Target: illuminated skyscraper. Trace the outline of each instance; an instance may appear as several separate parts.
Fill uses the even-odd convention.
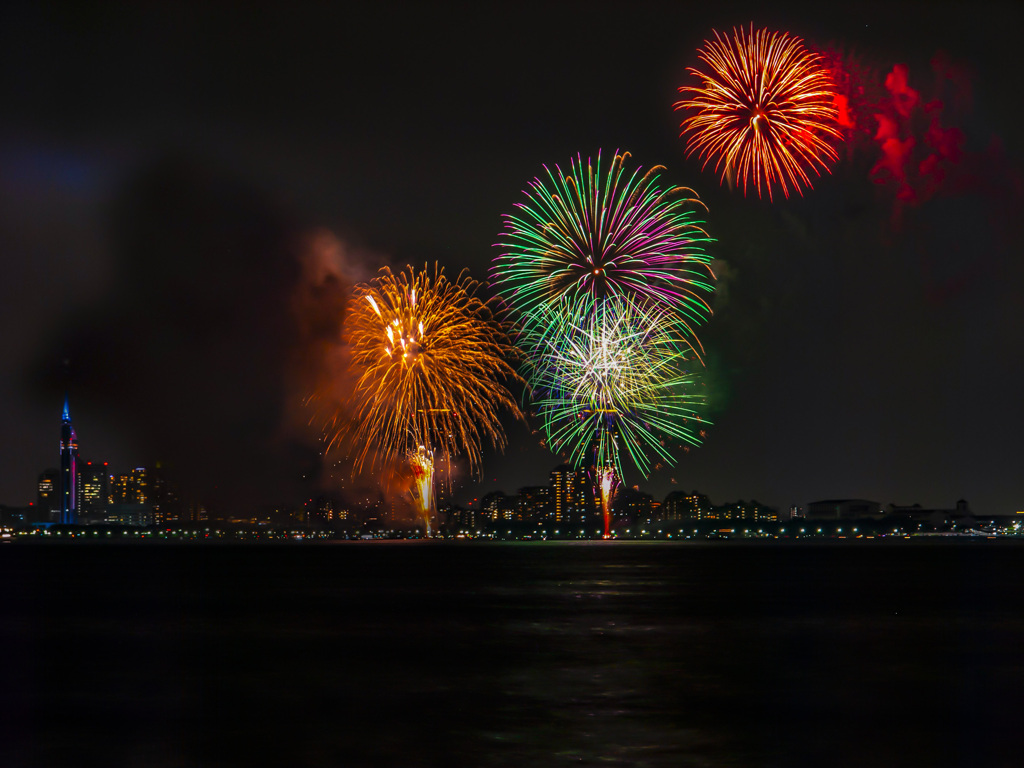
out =
[[[112,504],[123,504],[136,503],[131,474],[118,474],[111,477],[111,487],[110,496]]]
[[[486,519],[494,522],[511,521],[516,518],[516,506],[515,499],[507,496],[502,491],[495,491],[485,495],[481,500],[481,509],[484,513]]]
[[[548,486],[531,486],[520,488],[515,499],[515,520],[522,522],[533,522],[540,521],[548,516],[551,490]]]
[[[138,504],[152,504],[156,494],[153,493],[153,474],[145,467],[136,467],[131,472],[131,481],[132,493],[134,497],[132,501]]]
[[[79,510],[92,513],[102,513],[110,503],[110,480],[109,467],[106,462],[102,463],[85,462],[85,464],[79,466]]]
[[[550,474],[551,501],[550,510],[550,519],[557,523],[565,523],[576,520],[579,513],[579,484],[580,480],[579,473],[568,465],[563,464],[555,468]]]
[[[61,435],[60,502],[60,524],[73,524],[77,523],[78,509],[78,450],[77,437],[71,422],[67,397],[66,397],[63,411]]]
[[[48,469],[40,474],[38,481],[38,490],[37,503],[38,507],[37,520],[41,522],[52,522],[58,518],[60,507],[60,471],[56,469]]]
[[[162,467],[159,463],[154,467],[135,467],[130,473],[116,475],[111,478],[110,497],[114,505],[130,505],[143,506],[151,512],[152,522],[158,525],[177,523],[183,521],[183,506],[177,486],[166,478]],[[207,519],[205,509],[196,504],[193,516],[184,515],[184,519],[192,521]]]
[[[712,510],[712,506],[707,496],[696,491],[690,492],[678,490],[669,493],[661,506],[659,519],[666,521],[692,520],[709,519],[709,514]]]
[[[130,473],[117,475],[112,478],[111,498],[115,504],[152,504],[152,492],[151,494],[152,474],[144,467],[135,467]]]

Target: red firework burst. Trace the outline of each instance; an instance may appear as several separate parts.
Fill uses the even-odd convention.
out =
[[[675,109],[696,112],[681,123],[682,135],[687,136],[687,156],[697,152],[705,166],[717,157],[715,168],[723,180],[741,179],[744,195],[751,180],[761,197],[763,185],[772,199],[772,188],[776,183],[788,198],[790,186],[802,195],[801,186],[811,187],[808,169],[818,175],[839,157],[828,139],[841,139],[833,82],[820,56],[807,50],[801,39],[784,32],[754,31],[752,24],[748,35],[743,28],[735,29],[731,38],[714,31],[715,41],[706,41],[698,56],[707,66],[707,71],[691,68],[687,71],[699,78],[700,86],[679,88],[679,92],[690,96],[675,104]]]

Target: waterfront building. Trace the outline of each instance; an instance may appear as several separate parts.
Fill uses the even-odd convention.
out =
[[[578,515],[579,490],[578,486],[579,480],[577,472],[567,464],[562,464],[550,472],[550,519],[556,523],[566,523],[576,519]]]
[[[37,522],[53,522],[59,519],[60,507],[60,470],[50,468],[40,474],[38,480],[37,507]]]
[[[667,521],[696,520],[707,519],[712,506],[707,496],[694,491],[690,492],[679,490],[669,492],[660,508],[659,520]]]
[[[576,524],[585,524],[598,513],[599,500],[594,489],[594,470],[585,468],[575,469],[566,464],[562,464],[550,472],[549,499],[547,518],[554,523],[571,525]]]
[[[180,523],[182,518],[182,505],[179,491],[176,483],[169,479],[162,465],[158,462],[155,467],[146,470],[147,501],[152,507],[154,511],[154,522],[159,525],[167,525]]]
[[[303,508],[294,510],[290,515],[279,515],[279,517],[287,517],[293,522],[307,523],[319,525],[332,525],[336,523],[346,521],[349,517],[350,511],[348,505],[333,497],[325,495],[319,495],[306,501]],[[197,506],[201,509],[201,505],[190,504],[185,513],[190,516],[198,513]],[[393,502],[390,512],[392,525],[397,515]],[[206,514],[204,509],[201,514]]]
[[[648,521],[652,518],[653,506],[653,499],[650,494],[641,491],[635,486],[631,488],[620,489],[614,502],[614,508],[619,515],[631,524]]]
[[[485,495],[481,500],[481,508],[486,518],[493,522],[512,521],[516,519],[516,506],[515,499],[509,497],[501,491],[495,491]]]
[[[812,502],[807,505],[806,516],[808,520],[843,520],[873,518],[879,518],[882,514],[880,502],[860,499],[832,499]]]
[[[209,515],[204,505],[198,502],[192,501],[183,504],[181,523],[200,523],[209,521]],[[347,519],[349,513],[347,508],[337,511],[339,519]]]
[[[779,522],[779,515],[777,510],[765,506],[754,500],[747,502],[740,500],[714,508],[714,513],[718,516],[712,519],[723,521],[748,521]]]
[[[110,477],[108,463],[94,463],[90,461],[80,466],[79,477],[79,497],[81,509],[86,512],[102,514],[110,502]]]
[[[117,505],[140,505],[149,508],[152,514],[153,523],[159,525],[170,525],[182,522],[188,516],[183,514],[183,506],[176,484],[167,478],[159,462],[155,467],[136,467],[128,473],[116,475],[112,478],[110,489],[111,503]]]
[[[515,499],[516,513],[516,520],[523,522],[538,522],[544,519],[548,514],[551,490],[548,486],[530,486],[520,488]]]
[[[111,477],[111,504],[119,504],[134,503],[132,491],[132,479],[131,474],[118,474]]]
[[[448,529],[456,533],[476,531],[481,522],[482,510],[476,510],[472,508],[465,508],[455,505],[447,505],[439,508],[439,518]]]
[[[955,508],[926,508],[917,503],[907,506],[892,504],[888,505],[888,514],[905,522],[928,523],[937,527],[947,525],[957,520],[967,520],[973,518],[968,502],[960,498],[956,503]]]
[[[116,503],[109,506],[106,513],[106,520],[108,524],[146,527],[154,524],[153,508],[146,504],[130,503]]]

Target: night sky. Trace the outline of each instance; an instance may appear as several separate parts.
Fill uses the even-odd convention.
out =
[[[0,372],[0,504],[33,501],[38,473],[58,464],[59,418],[67,390],[84,460],[107,461],[118,471],[161,461],[204,498],[249,502],[298,500],[315,485],[320,451],[302,405],[347,287],[382,266],[436,261],[484,280],[502,220],[543,165],[627,149],[639,166],[665,165],[665,180],[694,188],[705,203],[718,282],[713,317],[703,331],[712,422],[706,441],[648,479],[626,477],[661,499],[672,488],[701,490],[715,503],[752,498],[777,507],[843,496],[946,508],[965,497],[977,513],[1008,514],[1024,509],[1024,280],[1020,30],[1024,11],[1013,3],[790,5],[673,2],[593,4],[374,5],[372,12],[325,5],[252,9],[246,4],[6,4],[0,14]],[[673,104],[705,37],[750,22],[800,35],[811,47],[839,55],[864,86],[857,128],[833,168],[802,196],[765,201],[730,189],[683,151]],[[465,488],[459,498],[543,483],[560,459],[539,445],[538,423],[510,424],[506,455],[487,454],[484,483]],[[896,103],[901,87],[921,95],[902,127],[917,138],[901,185],[881,149],[874,114]],[[938,139],[925,137],[936,119],[959,138],[940,175],[919,173]],[[907,88],[886,75],[905,64]]]

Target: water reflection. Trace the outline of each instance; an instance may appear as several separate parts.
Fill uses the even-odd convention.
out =
[[[397,547],[165,548],[5,548],[0,577],[20,585],[0,602],[0,638],[10,660],[0,716],[15,727],[4,765],[78,766],[94,758],[112,765],[243,765],[253,760],[297,766],[827,766],[1014,765],[1015,714],[1024,710],[1024,620],[1016,610],[1024,597],[1024,560],[1019,549],[720,546],[542,544]]]

